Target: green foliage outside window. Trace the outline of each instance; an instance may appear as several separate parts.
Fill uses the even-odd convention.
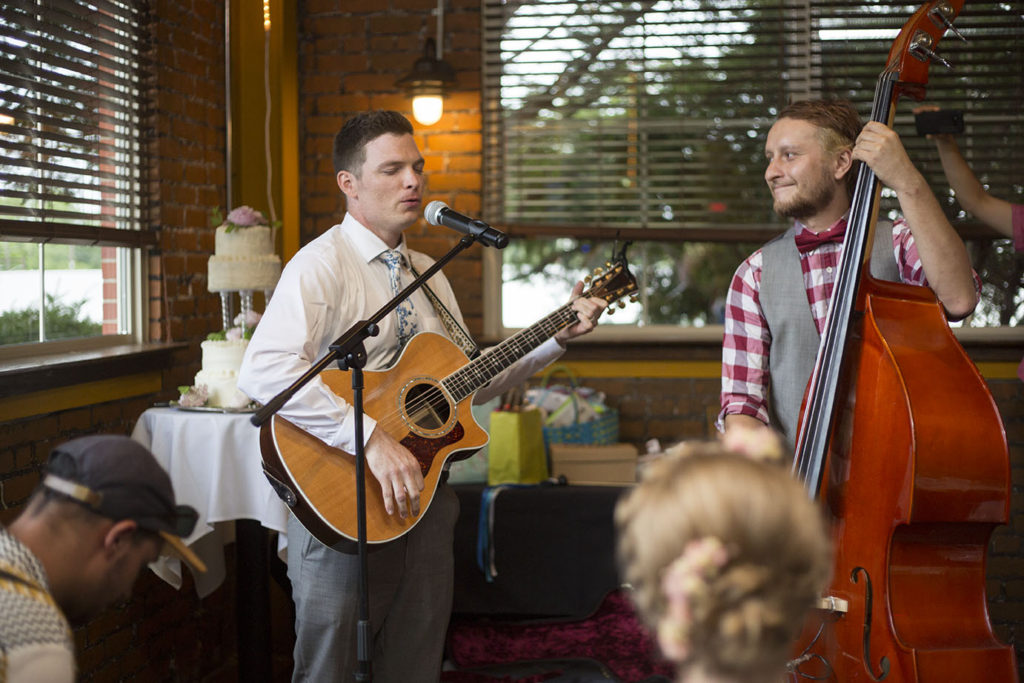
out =
[[[45,325],[48,340],[68,339],[95,336],[101,333],[102,327],[100,323],[82,318],[82,308],[88,302],[84,299],[73,302],[58,301],[53,295],[46,294]],[[36,342],[39,336],[39,310],[34,307],[0,313],[0,345]]]

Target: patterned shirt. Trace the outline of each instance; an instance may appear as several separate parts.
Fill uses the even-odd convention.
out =
[[[717,426],[722,429],[724,417],[729,414],[744,414],[769,424],[767,394],[769,383],[769,359],[771,336],[760,301],[760,289],[762,270],[762,250],[758,249],[739,266],[734,276],[727,296],[723,345],[723,359],[721,405]],[[819,335],[823,329],[842,248],[842,242],[828,242],[799,255],[808,302]],[[910,284],[927,285],[914,239],[904,219],[900,217],[893,224],[893,248],[902,281]],[[808,229],[796,221],[797,234]],[[830,228],[845,220],[845,216]]]
[[[73,683],[75,676],[74,646],[68,622],[54,601],[44,569],[32,552],[5,529],[0,528],[0,681],[7,683]]]

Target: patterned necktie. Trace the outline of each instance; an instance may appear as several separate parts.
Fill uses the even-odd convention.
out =
[[[407,298],[396,308],[398,341],[400,348],[404,348],[405,344],[417,333],[417,326],[412,302]],[[402,254],[396,250],[388,250],[381,253],[379,257],[388,267],[389,273],[389,279],[392,295],[397,295],[400,290],[400,274],[402,262]]]

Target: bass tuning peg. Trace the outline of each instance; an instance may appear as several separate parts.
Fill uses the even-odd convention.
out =
[[[966,38],[955,27],[950,18],[954,13],[952,6],[947,2],[940,2],[931,9],[928,14],[934,24],[951,32],[958,38],[964,42],[968,42]]]
[[[931,49],[932,43],[931,37],[923,31],[918,31],[911,42],[909,53],[921,61],[927,60],[932,62],[941,64],[947,68],[952,70],[952,65],[946,60]]]

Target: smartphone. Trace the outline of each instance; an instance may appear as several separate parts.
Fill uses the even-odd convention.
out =
[[[964,129],[963,112],[958,110],[939,110],[937,111],[923,111],[915,114],[915,123],[918,135],[937,134],[955,134],[962,133]]]

